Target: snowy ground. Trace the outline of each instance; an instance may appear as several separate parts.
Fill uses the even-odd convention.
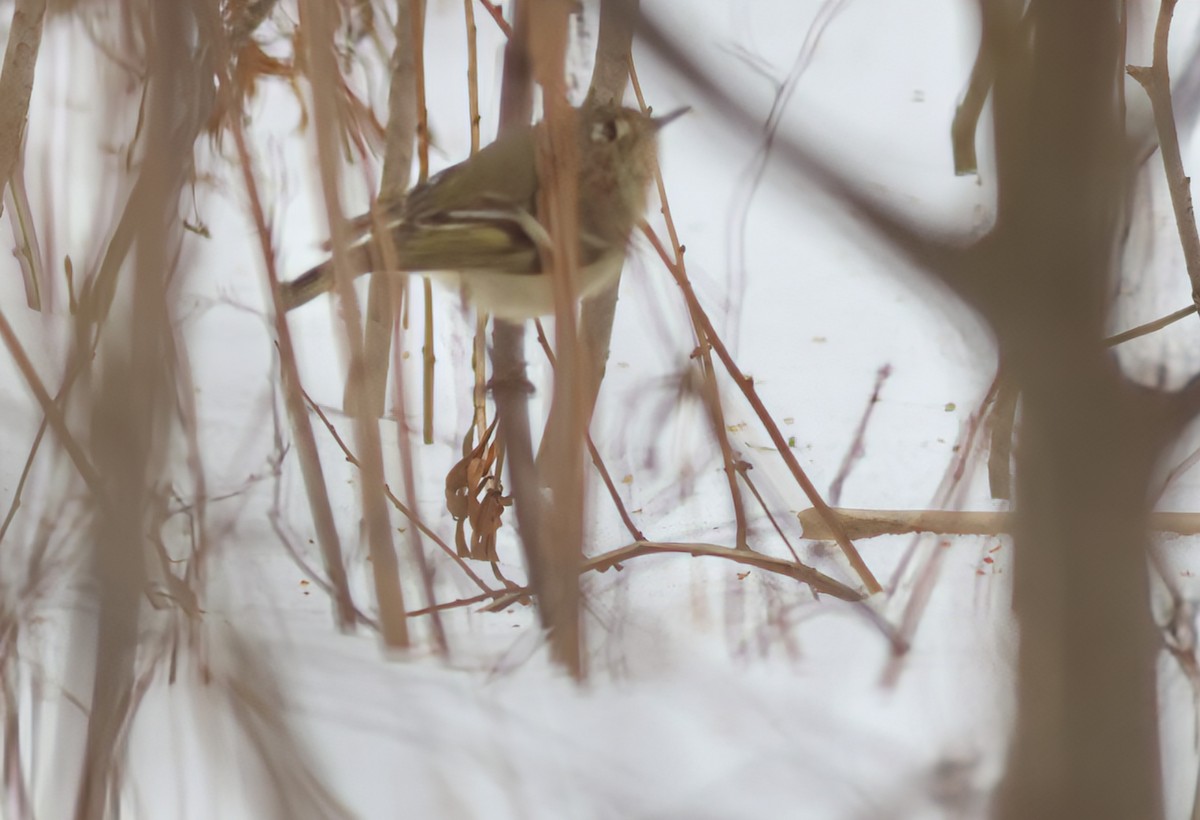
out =
[[[888,592],[868,605],[896,626],[907,624],[923,578],[935,578],[909,653],[899,660],[864,607],[820,599],[789,580],[712,559],[654,556],[584,580],[590,682],[581,689],[551,667],[531,609],[448,612],[451,656],[435,657],[423,619],[416,622],[419,649],[385,658],[372,632],[343,636],[333,628],[328,600],[283,549],[268,520],[278,492],[288,531],[308,566],[321,567],[294,453],[273,476],[278,375],[252,227],[232,164],[209,157],[213,178],[198,186],[196,212],[214,239],[188,235],[182,248],[191,270],[177,309],[189,346],[216,549],[195,627],[202,652],[182,652],[170,686],[161,635],[171,616],[146,608],[148,687],[131,731],[123,797],[130,817],[701,818],[979,818],[1001,770],[1012,705],[1012,629],[1007,538],[877,538],[859,547]],[[835,206],[769,165],[758,188],[746,188],[755,151],[646,58],[641,83],[659,111],[690,103],[696,110],[665,132],[661,159],[671,204],[698,294],[817,486],[827,492],[850,445],[881,366],[892,368],[839,503],[846,507],[919,508],[941,503],[946,478],[994,370],[988,335],[972,319],[839,215]],[[765,117],[776,85],[797,71],[782,128],[809,138],[832,162],[866,180],[881,199],[944,228],[968,232],[987,224],[989,182],[953,176],[948,128],[978,37],[964,2],[769,2],[737,4],[689,3],[686,20],[669,2],[644,3],[675,21],[710,67],[731,78]],[[678,375],[694,345],[676,289],[642,241],[626,270],[610,364],[592,433],[635,519],[651,538],[732,544],[732,523],[720,458],[699,405],[676,406]],[[63,657],[68,626],[87,623],[70,586],[47,591],[23,636],[22,758],[42,817],[67,816],[90,679]],[[265,89],[253,127],[284,273],[295,276],[322,255],[311,141],[296,130],[300,112],[282,82]],[[416,448],[422,514],[447,539],[453,528],[442,508],[442,483],[470,414],[470,322],[453,293],[438,290],[436,443]],[[72,127],[94,157],[102,121],[68,56],[39,72],[27,164],[32,179],[64,156],[62,129]],[[726,383],[726,414],[733,441],[804,559],[849,583],[854,577],[834,549],[802,540],[793,513],[807,507],[748,407]],[[467,154],[460,5],[430,4],[431,122],[440,167]],[[1134,226],[1150,278],[1131,288],[1122,328],[1188,302],[1160,179],[1152,179]],[[305,386],[347,437],[350,421],[340,413],[344,358],[327,298],[293,316]],[[1168,659],[1161,664],[1170,817],[1189,812],[1196,764],[1190,688]],[[94,213],[115,201],[67,151],[79,183],[30,184],[35,214],[69,201],[56,228],[61,253],[95,254]],[[12,492],[40,418],[13,364],[0,355],[0,502]],[[360,607],[371,601],[354,470],[319,424],[318,439]],[[0,280],[0,301],[47,383],[56,384],[70,337],[67,318],[26,312],[15,265]],[[67,522],[79,538],[78,501],[47,494],[66,466],[40,461],[9,539],[32,544],[43,521]],[[1182,324],[1121,354],[1133,373],[1169,360],[1168,377],[1196,370]],[[500,38],[482,13],[479,19],[484,131],[494,122]],[[605,494],[592,486],[589,542],[598,553],[628,540]],[[978,456],[953,498],[964,509],[992,509]],[[438,563],[440,600],[475,592],[448,562]],[[48,56],[85,42],[82,31],[52,24],[43,47]],[[400,487],[394,420],[381,424],[390,480]],[[1184,476],[1163,502],[1171,510],[1194,507],[1195,485]],[[765,517],[752,518],[755,547],[785,555]],[[1180,574],[1200,571],[1185,538],[1167,544]],[[275,775],[259,763],[261,738],[291,756]],[[535,412],[543,412],[549,372],[534,348]],[[523,575],[511,533],[499,548],[507,575]],[[419,327],[413,325],[407,383],[418,385]],[[277,706],[286,721],[272,724],[253,704]],[[188,531],[181,518],[171,549],[186,552]],[[12,571],[27,553],[8,551],[0,565]],[[1191,30],[1185,15],[1176,44],[1186,50]],[[416,583],[406,588],[411,608],[424,604]],[[352,211],[365,194],[348,185]]]

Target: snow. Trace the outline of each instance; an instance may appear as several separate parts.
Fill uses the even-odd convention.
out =
[[[288,441],[259,253],[230,146],[200,152],[195,212],[213,239],[187,234],[176,312],[195,391],[211,545],[197,619],[144,605],[138,673],[147,685],[131,725],[121,798],[125,817],[714,818],[981,817],[1002,768],[1010,725],[1016,635],[1010,612],[1008,539],[882,537],[858,544],[889,596],[854,605],[815,596],[793,581],[711,558],[649,556],[583,579],[589,681],[580,687],[551,665],[532,608],[447,610],[448,657],[434,652],[427,617],[414,619],[415,649],[388,654],[371,631],[336,632],[328,599],[270,526],[276,510],[302,564],[321,574],[295,451],[279,452],[276,433]],[[819,490],[827,491],[851,445],[880,367],[891,368],[840,503],[849,507],[918,508],[946,503],[946,478],[995,370],[991,341],[979,324],[821,197],[772,164],[748,201],[744,181],[758,146],[735,136],[647,55],[638,55],[643,86],[656,109],[696,108],[663,134],[662,169],[692,278],[703,303]],[[781,124],[915,219],[968,235],[987,223],[989,181],[953,177],[948,125],[972,61],[978,31],[960,1],[692,3],[684,16],[671,3],[642,4],[673,22],[714,70],[742,89],[763,118],[814,22],[821,25]],[[635,520],[651,539],[732,544],[732,516],[720,458],[701,404],[679,400],[679,377],[694,344],[679,295],[643,240],[626,268],[612,354],[592,434]],[[72,564],[88,542],[82,488],[62,456],[40,456],[0,561],[6,596],[21,583],[40,533],[58,570],[23,607],[19,652],[21,760],[39,817],[67,816],[73,804],[92,675],[78,653],[93,617]],[[26,163],[35,215],[52,215],[57,253],[94,265],[108,212],[117,213],[113,157],[96,149],[128,142],[131,111],[97,111],[80,78],[88,41],[80,27],[55,17],[45,34]],[[286,83],[265,84],[250,125],[281,271],[292,277],[322,258],[321,202],[311,135],[299,132],[300,110]],[[442,488],[470,415],[472,321],[453,293],[437,289],[435,443],[413,448],[422,518],[453,544]],[[793,513],[808,506],[748,406],[725,379],[722,394],[732,441],[803,560],[848,583],[855,579],[836,548],[801,541]],[[430,3],[428,58],[435,170],[467,154],[460,5]],[[324,297],[291,317],[305,387],[350,443],[351,420],[340,412],[345,354],[329,300]],[[370,584],[355,470],[317,420],[313,422],[358,605],[370,614]],[[1165,737],[1170,817],[1187,816],[1196,773],[1190,688],[1171,661],[1161,663]],[[0,302],[48,386],[58,384],[72,337],[69,316],[28,312],[14,260],[0,279]],[[0,501],[10,498],[41,416],[11,358],[0,355]],[[1139,322],[1187,301],[1160,179],[1141,230],[1155,273],[1177,284]],[[501,37],[478,8],[484,134],[494,123]],[[602,487],[590,484],[588,542],[596,553],[629,541]],[[906,626],[926,579],[935,578],[907,652],[897,657],[876,620]],[[478,591],[427,541],[441,602]],[[952,499],[965,509],[994,509],[978,455]],[[1132,371],[1188,344],[1181,324],[1124,361]],[[174,504],[166,548],[177,559],[190,554],[193,523]],[[402,498],[396,421],[380,423],[389,482]],[[531,344],[534,418],[546,413],[550,371]],[[425,606],[403,535],[397,535],[409,609]],[[754,547],[787,554],[760,511],[752,515]],[[404,383],[418,386],[421,328],[414,313]],[[345,174],[347,212],[361,211],[367,197],[359,168]],[[511,527],[499,544],[505,576],[524,577]],[[1196,487],[1184,476],[1163,503],[1184,510]],[[171,476],[185,500],[197,489],[181,457]],[[1181,573],[1194,566],[1182,542],[1167,550]],[[407,421],[419,430],[419,400],[408,396]],[[96,73],[91,91],[101,93],[110,75]],[[373,74],[374,103],[387,97]]]

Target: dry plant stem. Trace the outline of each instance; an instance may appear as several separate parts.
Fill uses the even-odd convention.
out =
[[[317,542],[322,555],[325,571],[333,590],[335,624],[341,631],[353,629],[356,608],[349,589],[344,559],[311,422],[305,410],[295,351],[280,296],[280,290],[271,238],[247,146],[241,117],[230,117],[230,127],[234,139],[250,210],[255,226],[273,308],[274,327],[279,351],[284,401],[291,426]]]
[[[415,105],[418,170],[417,183],[423,183],[429,178],[429,133],[424,54],[426,0],[405,0],[411,4],[411,44],[413,55],[413,82],[416,96]]]
[[[500,22],[508,38],[503,57],[503,73],[501,90],[499,126],[500,135],[511,129],[527,126],[532,118],[532,75],[528,48],[531,11],[528,7],[529,0],[517,0],[513,4],[514,26],[509,29],[498,9],[484,0],[479,1]]]
[[[1197,305],[1193,304],[1160,318],[1115,335],[1108,337],[1105,341],[1105,345],[1112,347],[1155,332],[1164,328],[1198,311]]]
[[[1020,389],[1005,375],[1000,367],[991,391],[995,401],[991,417],[991,448],[988,460],[988,468],[991,496],[996,499],[1010,500],[1012,496],[1011,464],[1014,421]],[[1106,346],[1113,347],[1158,331],[1196,312],[1198,307],[1194,304],[1160,318],[1108,337],[1103,341]]]
[[[805,494],[821,516],[827,520],[835,540],[870,594],[883,590],[843,529],[840,523],[795,458],[786,440],[758,396],[751,379],[742,373],[717,335],[691,288],[690,284],[680,273],[657,235],[647,226],[643,225],[644,232],[676,280],[708,341],[766,429],[782,459]]]
[[[994,73],[993,57],[986,26],[986,13],[977,55],[970,75],[967,91],[961,103],[957,106],[951,127],[951,140],[955,174],[960,175],[977,173],[978,167],[975,143],[978,122],[993,81]]]
[[[210,529],[208,515],[209,492],[202,445],[200,439],[200,422],[196,398],[199,393],[186,352],[187,348],[183,330],[178,323],[172,323],[164,340],[165,360],[171,368],[169,379],[175,386],[175,394],[171,397],[172,407],[182,433],[187,471],[191,475],[193,501],[189,518],[192,541],[192,550],[180,586],[197,602],[202,597],[206,563],[210,550]],[[165,573],[170,573],[169,561],[162,564]],[[169,583],[175,583],[171,574]]]
[[[392,203],[403,197],[410,184],[414,142],[418,129],[418,108],[423,109],[423,0],[396,0],[395,44],[392,56],[383,168],[378,201]],[[357,385],[346,382],[343,405],[352,412],[355,398],[361,395],[367,403],[367,412],[378,419],[384,414],[390,348],[401,279],[387,272],[381,272],[370,279],[365,324],[365,382],[360,392]]]
[[[525,328],[519,323],[493,319],[492,370],[491,389],[499,423],[497,430],[507,464],[511,493],[515,500],[514,510],[531,588],[537,596],[543,587],[546,572],[540,545],[548,536],[543,527],[541,492],[533,459],[527,393],[529,389],[523,356]],[[545,613],[538,609],[543,627],[549,628]]]
[[[985,404],[991,404],[990,429],[990,446],[988,460],[989,491],[993,499],[1012,501],[1012,450],[1014,439],[1014,427],[1020,391],[1010,374],[1006,373],[1004,365],[1000,362]]]
[[[492,391],[499,421],[498,434],[507,463],[516,519],[531,589],[539,601],[549,581],[543,546],[550,537],[543,524],[541,492],[533,459],[527,392],[529,388],[524,359],[525,332],[522,324],[496,319],[493,324],[492,369]],[[518,0],[514,10],[514,31],[505,48],[499,127],[501,133],[528,125],[532,114],[532,82],[528,49],[531,10],[527,0]],[[539,606],[538,614],[543,628],[551,629],[552,624],[545,610]]]
[[[389,316],[396,326],[382,330],[377,339],[379,344],[378,355],[388,357],[388,340],[395,336],[395,404],[398,409],[398,443],[401,468],[404,474],[405,489],[411,509],[416,509],[415,484],[409,431],[404,410],[407,406],[402,367],[402,349],[404,337],[399,322],[395,320],[394,304]],[[424,594],[431,605],[434,601],[433,574],[424,551],[421,527],[408,532],[411,553],[416,563]],[[379,209],[372,210],[375,235],[382,238],[377,244],[384,271],[393,271],[399,267],[395,246],[380,217]],[[445,631],[440,618],[435,614],[431,624],[435,648],[442,655],[448,654],[449,649]],[[403,299],[407,291],[403,284],[408,278],[404,276],[400,278],[401,285],[391,292]],[[316,410],[328,428],[333,429],[328,420],[306,394],[305,397]],[[385,361],[377,368],[386,383],[387,365]],[[408,169],[411,165],[411,137],[407,149],[409,164],[404,167],[406,180]],[[385,495],[390,499],[396,500],[385,481],[383,485]],[[334,437],[344,449],[344,444],[334,432]],[[386,275],[374,277],[378,280],[392,278]],[[354,459],[353,463],[361,469],[361,463]],[[366,341],[370,341],[370,327]]]
[[[1011,534],[1015,514],[1008,512],[986,512],[930,510],[899,510],[831,508],[850,536],[856,539],[867,539],[887,535],[898,535],[925,532],[943,535],[973,535],[994,536]],[[1168,512],[1152,512],[1148,518],[1151,531],[1185,536],[1200,535],[1200,513]],[[810,508],[796,513],[806,539],[825,540],[832,536],[829,526],[814,509]]]
[[[582,386],[583,394],[581,398],[583,416],[590,422],[601,385],[609,353],[619,291],[620,276],[602,290],[581,300],[579,335],[589,365],[586,371],[587,380]],[[546,469],[553,454],[546,448],[549,442],[559,440],[567,420],[563,412],[559,411],[556,405],[552,405],[537,459],[540,472]]]
[[[342,631],[350,631],[358,618],[358,611],[349,589],[344,559],[311,423],[305,411],[294,347],[280,299],[279,283],[271,237],[245,136],[242,117],[232,116],[229,121],[250,211],[255,227],[273,309],[273,319],[279,353],[285,406],[292,429],[309,507],[312,514],[315,533],[332,593],[335,625]],[[221,91],[230,101],[234,96],[229,76],[223,72],[218,74]],[[219,54],[221,65],[228,65],[230,54]],[[259,3],[269,7],[271,3]]]
[[[553,401],[567,420],[549,446],[554,449],[546,473],[538,475],[543,485],[552,488],[552,512],[541,519],[550,537],[541,542],[546,573],[538,603],[548,620],[551,656],[579,681],[585,676],[578,568],[582,559],[584,504],[583,479],[583,441],[586,424],[583,417],[581,395],[588,363],[580,346],[576,323],[576,283],[579,267],[577,112],[569,105],[564,74],[568,24],[572,6],[570,0],[542,0],[532,20],[528,45],[534,77],[541,87],[546,126],[538,131],[536,158],[539,183],[537,211],[553,242],[549,255],[543,250],[542,264],[553,277],[555,312],[555,347],[561,366],[554,372]]]
[[[597,449],[589,433],[586,437],[588,453],[612,500],[624,525],[631,536],[636,540],[642,541],[647,540],[645,536],[633,521],[624,503],[619,494],[618,490]]]
[[[98,507],[93,524],[94,549],[88,557],[89,586],[96,591],[95,667],[82,773],[77,794],[75,817],[80,820],[103,817],[118,787],[128,722],[138,705],[133,676],[140,631],[140,604],[146,581],[144,530],[156,501],[155,486],[161,486],[169,443],[170,403],[177,390],[173,370],[163,351],[171,348],[171,326],[167,302],[169,245],[178,239],[178,224],[172,218],[189,166],[192,136],[207,111],[196,85],[213,70],[203,59],[192,59],[187,33],[197,25],[192,4],[180,3],[153,8],[147,19],[152,33],[149,46],[146,145],[140,178],[147,182],[137,236],[133,286],[119,308],[126,320],[98,339],[99,362],[91,408],[91,444],[95,464],[107,483],[109,503]]]
[[[584,435],[589,455],[601,478],[627,530],[636,541],[646,541],[646,538],[633,521],[589,432]],[[552,367],[556,367],[556,358],[545,334],[540,320],[535,322],[538,340]]]
[[[286,517],[283,511],[283,505],[277,499],[268,515],[268,519],[275,534],[284,551],[305,579],[309,581],[313,586],[332,600],[335,598],[336,592],[324,575],[306,562],[299,549],[294,545],[292,536],[284,524]],[[356,607],[354,615],[356,622],[376,632],[379,630],[378,622]]]
[[[480,150],[480,116],[478,84],[477,30],[474,13],[474,0],[463,0],[466,35],[468,96],[470,136],[470,155],[472,156]]]
[[[45,0],[16,0],[0,77],[0,152],[0,186],[7,184],[17,166],[24,135],[41,38],[46,5]]]
[[[423,339],[422,350],[423,440],[425,444],[432,444],[434,440],[434,430],[433,423],[435,412],[434,404],[435,390],[435,368],[436,360],[434,348],[434,328],[435,316],[433,308],[433,299],[432,282],[428,277],[422,278],[423,316]]]
[[[513,28],[504,18],[502,10],[494,3],[487,0],[479,0],[480,3],[492,18],[498,27],[506,36],[511,38],[513,35]]]
[[[739,483],[740,466],[729,439],[727,426],[710,351],[711,346],[705,336],[698,332],[699,341],[696,354],[700,357],[701,364],[702,394],[713,429],[713,435],[721,451],[724,471],[729,489],[729,494],[733,507],[735,523],[735,543],[739,549],[749,549],[747,517]],[[677,261],[680,265],[680,276],[687,277],[682,265],[682,256],[677,256]],[[692,319],[694,328],[700,330],[693,315]]]
[[[864,444],[871,417],[879,401],[881,390],[891,372],[891,365],[884,365],[877,372],[875,385],[862,414],[851,443],[830,487],[828,492],[830,503],[835,505],[839,503],[843,486],[853,471],[854,467],[865,455],[865,448]]]
[[[1017,689],[1019,712],[1006,776],[998,792],[998,818],[1123,817],[1163,817],[1155,667],[1159,638],[1150,614],[1146,563],[1147,490],[1155,459],[1172,434],[1159,404],[1126,382],[1102,342],[1108,307],[1113,243],[1129,162],[1117,104],[1122,71],[1120,1],[1060,0],[1029,6],[1035,38],[1007,37],[997,51],[994,113],[998,199],[995,235],[963,272],[990,287],[992,299],[978,298],[1022,393],[1022,434],[1017,456],[1014,579],[1014,610],[1021,629]]]
[[[716,557],[789,577],[807,584],[814,590],[845,601],[862,601],[861,593],[812,568],[797,562],[742,549],[703,543],[639,542],[596,556],[590,557],[584,562],[583,571],[605,571],[615,565],[640,556],[658,554],[683,554],[695,557]]]
[[[801,563],[746,550],[700,542],[686,543],[641,541],[602,554],[586,558],[580,568],[580,573],[592,571],[604,572],[634,558],[650,555],[673,554],[720,558],[788,577],[810,586],[813,591],[851,602],[864,600],[861,593],[818,571]],[[529,589],[504,590],[485,610],[500,611],[529,595]],[[486,599],[485,595],[446,606],[467,605]]]
[[[477,30],[474,13],[474,0],[463,0],[467,51],[467,80],[470,140],[470,156],[474,156],[480,149],[480,118],[478,78]],[[472,369],[474,378],[473,389],[474,426],[476,439],[482,440],[488,427],[486,396],[486,339],[487,315],[479,312],[476,316],[475,332],[473,338]]]
[[[473,392],[472,390],[473,420],[476,440],[483,440],[489,425],[487,416],[486,333],[488,319],[486,314],[477,314],[475,330],[473,337],[472,354]]]
[[[600,9],[600,19],[594,68],[589,90],[589,98],[602,102],[619,101],[623,98],[632,66],[630,51],[638,14],[639,0],[603,0]],[[590,423],[608,359],[620,283],[619,276],[601,291],[581,301],[579,335],[588,364],[581,382],[581,412],[586,425]],[[551,455],[546,448],[546,442],[561,440],[568,418],[555,404],[551,409],[538,458],[539,471],[546,470]]]
[[[510,596],[514,591],[510,589],[488,591],[482,594],[440,603],[433,606],[410,611],[406,614],[410,617],[417,617],[464,607],[487,601],[492,601],[502,596]],[[529,590],[521,587],[521,592],[527,596]]]
[[[10,526],[21,506],[22,495],[32,467],[48,426],[48,416],[44,414],[40,423],[13,494],[9,509],[0,525],[0,546],[2,544]],[[0,322],[4,319],[0,314]]]
[[[399,500],[385,482],[384,488],[389,502],[423,534],[430,539],[459,566],[465,574],[482,590],[489,592],[491,591],[485,582],[471,569],[469,564],[433,530],[423,523],[411,508]],[[348,463],[361,469],[361,463],[346,444],[330,420],[316,403],[305,393],[304,398],[308,405],[319,418],[343,453]]]
[[[640,0],[601,0],[600,15],[594,68],[588,93],[599,102],[620,102],[628,84],[632,67],[631,46],[638,19]]]
[[[397,408],[397,435],[399,446],[401,467],[408,505],[411,510],[419,509],[416,493],[417,483],[413,462],[411,431],[407,422],[405,381],[403,367],[402,335],[397,327],[393,366],[395,370],[395,400]],[[425,554],[421,529],[412,527],[408,532],[412,553],[418,566],[427,605],[432,607],[437,602],[433,582],[434,576]],[[439,654],[448,655],[449,648],[445,630],[440,617],[434,612],[431,621],[434,643]],[[384,487],[387,495],[391,495],[385,482]]]
[[[998,193],[996,231],[968,249],[933,238],[896,213],[876,205],[860,185],[822,164],[795,139],[786,142],[788,172],[846,202],[868,228],[966,297],[990,322],[1020,381],[1024,402],[1022,447],[1018,452],[1014,606],[1023,629],[1019,652],[1017,728],[995,814],[1002,820],[1074,817],[1162,817],[1154,665],[1159,637],[1150,618],[1144,553],[1147,486],[1153,461],[1173,433],[1158,399],[1124,381],[1102,344],[1115,225],[1127,168],[1117,104],[1120,73],[1119,0],[1059,0],[1029,5],[1035,38],[1014,38],[1015,13],[997,47],[994,117]],[[647,44],[691,86],[701,90],[743,134],[753,129],[753,118],[732,92],[691,58],[688,49],[663,26],[648,22],[641,27]],[[1013,11],[1014,3],[988,3],[985,7]]]
[[[424,0],[396,0],[395,47],[392,55],[384,161],[381,176],[379,200],[390,203],[404,196],[410,186],[415,143],[419,133],[426,129],[421,125],[424,115],[423,19]]]
[[[12,817],[31,818],[35,816],[26,782],[26,776],[22,769],[22,758],[21,721],[14,717],[20,713],[21,705],[18,697],[15,664],[9,661],[17,658],[14,646],[18,639],[16,623],[5,626],[8,646],[3,647],[4,666],[2,682],[3,694],[3,707],[7,716],[15,716],[5,720],[3,747],[4,763],[3,784],[6,796],[3,805]],[[36,727],[30,733],[36,736]]]
[[[713,332],[710,324],[708,330],[702,330],[692,306],[699,307],[699,302],[693,299],[686,299],[698,343],[697,352],[702,364],[703,394],[713,428],[713,432],[721,450],[724,468],[734,512],[736,532],[735,539],[739,548],[747,548],[748,524],[738,479],[739,469],[729,439],[708,340],[708,333]],[[683,281],[688,281],[684,264],[683,251],[671,213],[661,169],[656,167],[655,180],[661,203],[661,210],[671,243],[675,269]],[[646,107],[634,65],[630,59],[628,69],[639,102],[644,111]]]
[[[344,224],[338,193],[337,105],[335,79],[341,75],[335,58],[332,39],[335,26],[327,5],[319,0],[304,0],[301,4],[303,22],[308,35],[307,46],[320,176],[333,243],[333,259],[344,330],[350,353],[350,379],[360,381],[364,368],[363,331],[361,317],[345,258]],[[397,557],[392,538],[391,526],[383,491],[383,467],[378,421],[367,413],[364,402],[359,402],[355,419],[356,441],[362,464],[361,496],[383,640],[388,647],[403,648],[410,645]]]
[[[908,595],[895,627],[889,627],[892,639],[892,654],[881,675],[881,684],[886,688],[893,688],[904,668],[904,663],[936,587],[947,557],[943,542],[924,550],[924,557],[916,571],[910,577],[908,568],[917,556],[918,548],[929,544],[925,539],[914,537],[893,572],[890,588],[894,598],[901,589],[904,579],[912,578],[910,582],[904,585]],[[967,485],[964,481],[969,465],[981,457],[984,444],[980,435],[987,410],[997,388],[994,380],[979,405],[969,418],[965,430],[960,431],[953,448],[954,456],[949,462],[935,493],[933,503],[942,508],[960,504]]]
[[[1200,234],[1197,230],[1192,203],[1189,178],[1185,174],[1181,156],[1172,103],[1168,62],[1168,44],[1171,21],[1177,0],[1162,0],[1156,25],[1153,49],[1153,65],[1149,67],[1127,67],[1128,73],[1143,86],[1151,102],[1164,168],[1182,247],[1188,276],[1192,285],[1193,300],[1200,304]]]
[[[993,10],[1000,7],[983,5],[980,45],[971,72],[966,93],[961,103],[957,106],[951,127],[951,141],[956,175],[978,173],[976,139],[979,120],[995,77],[995,58],[993,38],[997,36],[996,25],[999,19]],[[1027,37],[1031,35],[1031,25],[1032,17],[1027,15],[1019,23],[1018,36]]]
[[[372,417],[381,418],[384,414],[392,329],[400,287],[407,278],[386,272],[379,272],[369,278],[367,305],[364,315],[364,354],[365,358],[364,379],[361,385],[348,381],[344,387],[343,406],[351,416],[358,411],[355,402],[361,398],[366,404],[364,411]]]
[[[417,106],[418,182],[424,183],[429,177],[429,136],[424,67],[424,22],[425,0],[413,0],[413,45],[415,53]],[[423,375],[423,442],[428,445],[433,443],[435,410],[434,404],[435,388],[434,319],[432,282],[425,277],[422,290],[424,309],[424,341],[422,349]]]
[[[759,505],[764,512],[772,526],[794,560],[799,563],[800,559],[795,549],[780,525],[776,517],[746,470],[741,470],[741,477]]]
[[[5,196],[10,206],[10,220],[13,224],[14,238],[16,242],[14,253],[20,264],[25,285],[28,306],[33,310],[41,311],[42,307],[41,282],[45,281],[45,276],[40,247],[27,193],[24,176],[24,161],[20,156],[11,177],[9,188]]]
[[[1012,514],[1007,512],[971,512],[928,510],[874,510],[839,508],[830,508],[848,536],[857,540],[887,535],[896,535],[928,532],[946,535],[1001,535],[1011,531]],[[813,507],[796,513],[805,539],[826,540],[832,538],[832,530],[827,521]]]
[[[106,504],[107,494],[105,483],[74,435],[70,432],[61,408],[50,396],[5,315],[0,310],[0,338],[6,346],[42,409],[46,420],[55,433],[89,490],[102,504]]]

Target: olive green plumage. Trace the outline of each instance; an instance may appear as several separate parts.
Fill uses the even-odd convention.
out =
[[[477,307],[512,319],[533,316],[553,311],[553,291],[549,278],[542,273],[540,248],[548,240],[537,216],[538,185],[536,142],[542,123],[508,133],[463,162],[449,168],[412,190],[404,201],[383,211],[379,218],[391,237],[392,249],[386,252],[372,237],[373,222],[370,215],[354,220],[349,253],[350,270],[356,275],[385,269],[384,257],[394,255],[394,270],[456,275]],[[577,110],[579,171],[577,185],[581,269],[577,289],[581,296],[597,291],[619,273],[631,232],[644,213],[656,162],[658,129],[678,114],[656,119],[631,109],[606,105],[589,105]],[[282,288],[284,308],[290,310],[333,288],[332,262],[325,262]]]

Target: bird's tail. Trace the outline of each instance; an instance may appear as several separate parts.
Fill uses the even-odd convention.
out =
[[[282,306],[285,311],[289,311],[310,301],[323,293],[330,291],[333,287],[334,275],[332,259],[314,267],[296,279],[291,281],[280,284],[280,294]]]
[[[298,278],[280,284],[280,297],[284,310],[288,311],[305,304],[322,294],[334,290],[335,282],[334,260],[330,259],[312,268]],[[348,249],[348,266],[355,278],[380,267],[368,242]]]

